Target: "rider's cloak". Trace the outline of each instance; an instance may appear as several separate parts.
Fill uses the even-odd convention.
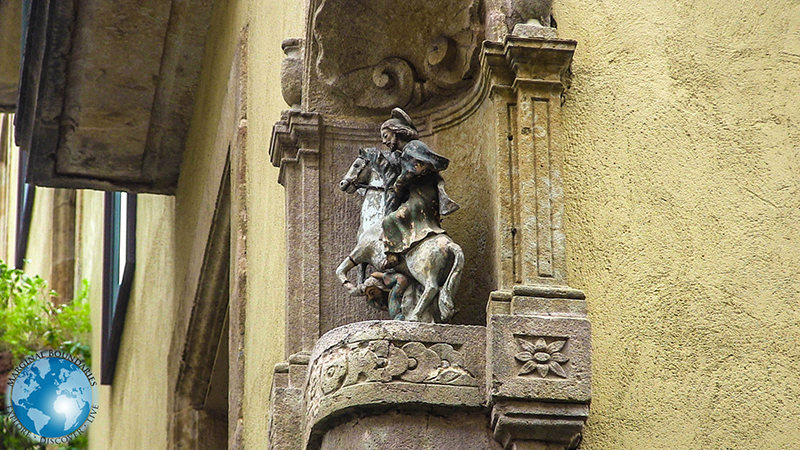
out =
[[[460,206],[447,196],[444,187],[444,181],[438,172],[446,169],[450,161],[445,157],[435,153],[419,140],[413,140],[404,146],[399,158],[400,172],[392,186],[395,198],[392,204],[400,203],[398,207],[387,214],[382,223],[386,251],[392,253],[403,253],[431,234],[440,234],[445,232],[440,225],[440,218],[457,210]]]

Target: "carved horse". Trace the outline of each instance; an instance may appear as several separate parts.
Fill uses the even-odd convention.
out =
[[[432,234],[415,245],[405,253],[403,261],[393,269],[417,281],[409,286],[404,293],[402,304],[403,315],[406,320],[423,322],[446,321],[455,313],[453,298],[459,283],[464,263],[463,249],[446,234]],[[363,188],[365,198],[362,204],[361,221],[358,233],[358,243],[336,270],[336,275],[351,295],[364,295],[363,289],[348,280],[347,273],[353,268],[361,264],[359,284],[363,282],[363,275],[367,263],[378,269],[386,263],[385,248],[381,238],[386,199],[384,187],[389,163],[378,149],[368,148],[361,150],[341,181],[340,188],[349,194]],[[433,301],[438,297],[438,302]]]

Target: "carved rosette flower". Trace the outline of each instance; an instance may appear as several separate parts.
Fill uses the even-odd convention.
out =
[[[534,344],[524,339],[517,338],[517,342],[523,351],[515,355],[516,359],[524,364],[517,375],[525,375],[531,373],[535,370],[542,378],[546,377],[550,371],[563,378],[567,378],[567,373],[561,364],[570,360],[561,351],[566,343],[566,340],[557,340],[548,344],[544,338],[538,338]]]

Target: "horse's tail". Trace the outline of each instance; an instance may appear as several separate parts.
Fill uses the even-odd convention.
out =
[[[456,290],[459,284],[464,264],[464,255],[463,251],[459,245],[450,241],[447,245],[449,251],[454,257],[453,264],[449,274],[439,293],[439,306],[440,318],[443,323],[448,320],[456,313],[455,309],[453,299]]]

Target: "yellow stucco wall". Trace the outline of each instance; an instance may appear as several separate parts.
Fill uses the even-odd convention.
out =
[[[113,384],[100,389],[100,408],[96,422],[89,427],[91,449],[157,449],[166,447],[168,415],[168,387],[167,366],[174,315],[170,306],[175,296],[173,279],[175,252],[174,228],[168,225],[174,222],[174,197],[139,194],[137,200],[137,239],[136,252],[137,264],[135,278],[128,307]],[[103,194],[92,192],[90,196],[84,193],[84,213],[99,219],[92,230],[85,229],[84,239],[92,239],[98,246],[93,248],[84,240],[81,254],[83,261],[95,259],[91,271],[92,287],[93,347],[97,356],[93,359],[94,373],[100,374],[100,347],[101,314],[99,307],[102,303],[102,228]]]
[[[586,291],[593,328],[593,401],[583,449],[795,449],[800,441],[800,374],[799,325],[800,269],[799,225],[800,139],[796,118],[800,116],[800,2],[708,1],[611,1],[559,0],[555,12],[561,36],[579,41],[572,68],[575,77],[564,108],[567,137],[565,177],[570,284]]]
[[[190,133],[177,198],[180,218],[202,205],[197,187],[203,185],[204,177],[192,176],[193,182],[187,180],[188,174],[223,168],[208,161],[215,152],[210,146],[223,137],[218,135],[233,132],[232,125],[219,125],[219,115],[228,84],[228,77],[241,30],[247,24],[249,29],[248,96],[248,189],[247,206],[249,216],[247,270],[248,275],[245,346],[245,393],[244,397],[245,445],[254,448],[263,446],[267,439],[268,401],[273,365],[283,359],[284,273],[284,191],[277,183],[277,170],[271,166],[268,153],[272,125],[279,119],[281,110],[287,108],[280,94],[279,66],[283,56],[280,45],[283,38],[301,35],[304,3],[283,1],[256,2],[252,4],[232,2],[219,2],[215,10],[207,48],[196,112]],[[194,235],[179,222],[178,236]],[[189,246],[179,238],[178,248]]]
[[[250,39],[248,134],[249,169],[248,177],[249,189],[248,213],[250,220],[248,243],[248,301],[245,343],[247,354],[244,407],[246,448],[262,448],[268,440],[268,400],[272,381],[273,365],[284,358],[284,335],[286,262],[285,243],[284,189],[277,183],[278,170],[271,165],[268,152],[272,127],[280,117],[280,111],[287,108],[280,91],[280,63],[284,56],[280,46],[283,38],[304,37],[304,1],[271,0],[254,2],[251,10]]]

